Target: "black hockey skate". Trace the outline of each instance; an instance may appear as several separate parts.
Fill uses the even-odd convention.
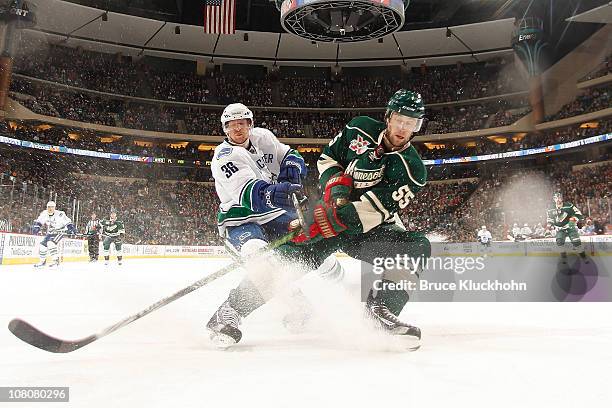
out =
[[[411,343],[410,350],[415,350],[420,347],[421,331],[418,327],[410,325],[402,321],[394,314],[388,308],[382,301],[376,298],[375,299],[371,293],[370,294],[366,303],[366,313],[376,324],[381,329],[393,335],[398,335],[405,336]]]
[[[238,327],[241,323],[241,317],[237,311],[227,301],[222,304],[209,321],[206,326],[210,333],[210,338],[217,348],[225,349],[237,343],[241,340],[242,334]]]

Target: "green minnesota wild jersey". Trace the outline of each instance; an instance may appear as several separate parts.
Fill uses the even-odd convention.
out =
[[[557,207],[547,210],[547,222],[557,227],[563,229],[567,228],[570,221],[570,218],[574,217],[580,220],[584,218],[583,214],[579,210],[578,208],[571,203],[564,203],[559,209]]]
[[[353,177],[353,190],[350,197],[351,203],[342,207],[337,210],[339,217],[348,227],[348,232],[354,234],[366,232],[381,224],[391,222],[398,211],[406,207],[415,196],[415,194],[426,185],[427,173],[425,165],[414,147],[409,144],[401,151],[385,152],[382,136],[387,124],[366,116],[359,116],[351,120],[345,127],[325,148],[317,163],[320,176],[320,184],[322,188],[333,175],[341,171]]]
[[[102,220],[101,223],[102,229],[101,233],[106,236],[111,237],[117,237],[121,234],[125,234],[125,231],[123,221],[117,220],[113,222],[109,220]]]

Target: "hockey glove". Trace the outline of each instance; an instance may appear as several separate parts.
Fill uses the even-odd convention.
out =
[[[347,227],[338,217],[336,205],[327,205],[323,200],[319,200],[313,209],[305,216],[307,225],[304,226],[304,231],[292,240],[296,244],[306,244],[315,242],[320,240],[334,237],[347,229]]]
[[[34,222],[32,225],[32,234],[37,235],[39,234],[42,226],[42,224],[38,222]]]
[[[293,184],[301,184],[303,179],[307,176],[307,169],[304,160],[301,156],[293,154],[288,154],[281,164],[278,179],[279,182],[289,182]]]
[[[348,203],[348,198],[351,192],[353,184],[353,180],[351,176],[347,175],[342,172],[338,172],[328,180],[325,186],[323,200],[328,206],[342,206]]]
[[[253,197],[252,208],[257,212],[261,212],[276,208],[281,208],[287,210],[294,210],[291,194],[302,191],[302,186],[298,184],[293,184],[288,182],[284,182],[276,184],[269,184],[259,180],[253,187]]]
[[[67,232],[69,235],[73,235],[73,236],[77,234],[76,228],[75,228],[74,224],[71,223],[67,225]]]

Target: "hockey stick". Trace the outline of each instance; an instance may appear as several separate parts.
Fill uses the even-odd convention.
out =
[[[33,346],[49,352],[58,353],[68,353],[79,349],[135,321],[160,308],[192,292],[229,273],[253,257],[264,254],[288,242],[301,232],[299,228],[272,242],[253,254],[247,258],[236,261],[212,274],[205,277],[180,290],[172,295],[161,300],[153,304],[141,311],[120,321],[96,334],[77,340],[64,340],[53,337],[39,330],[24,320],[16,318],[11,321],[8,326],[9,330],[19,339]]]

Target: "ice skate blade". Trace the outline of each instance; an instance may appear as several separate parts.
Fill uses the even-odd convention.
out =
[[[408,334],[409,328],[405,327],[397,327],[386,331],[391,335],[395,336],[399,336],[404,341],[405,341],[409,351],[413,351],[418,350],[421,346],[421,338],[409,333]]]

